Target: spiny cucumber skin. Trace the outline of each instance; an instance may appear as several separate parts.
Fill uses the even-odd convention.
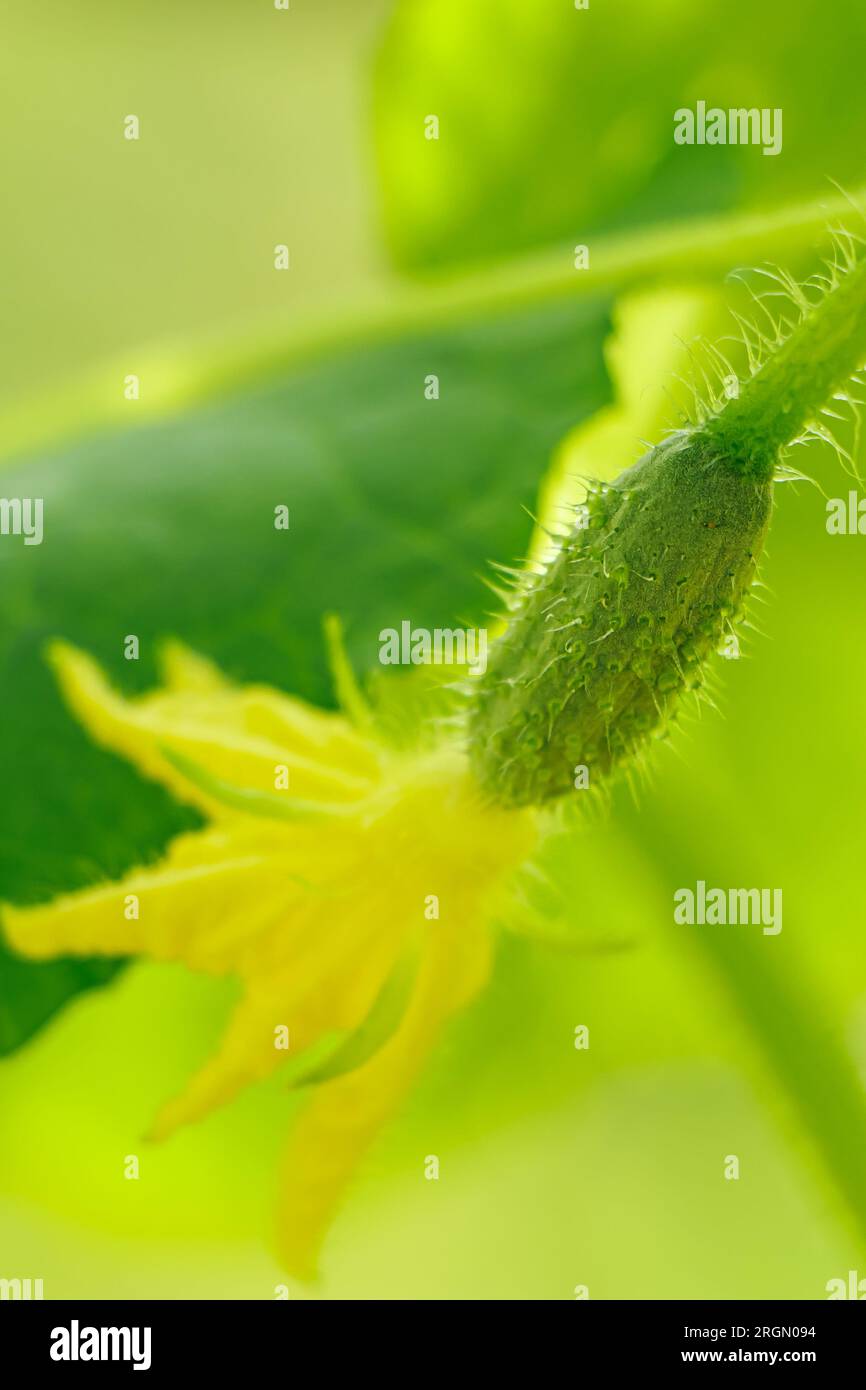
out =
[[[527,586],[475,692],[470,718],[470,756],[477,778],[491,799],[504,806],[540,805],[573,789],[575,766],[587,765],[591,784],[634,755],[649,735],[662,730],[680,694],[701,684],[701,667],[739,617],[754,576],[772,510],[772,480],[747,475],[719,457],[700,433],[680,434],[653,449],[611,485],[600,485],[588,497],[589,525],[572,530],[546,571]]]

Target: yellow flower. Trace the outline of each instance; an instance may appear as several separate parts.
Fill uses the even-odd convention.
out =
[[[234,686],[204,659],[173,643],[162,652],[163,689],[129,701],[113,690],[92,658],[60,642],[49,653],[68,704],[96,741],[128,758],[140,771],[207,815],[207,826],[174,839],[160,864],[31,909],[4,908],[6,935],[19,952],[34,958],[81,954],[141,955],[216,975],[239,976],[243,992],[217,1053],[156,1119],[151,1137],[160,1138],[211,1111],[282,1065],[291,1083],[315,1087],[294,1128],[282,1165],[277,1240],[281,1261],[297,1276],[310,1277],[333,1210],[363,1154],[419,1072],[444,1023],[479,992],[490,974],[492,917],[499,889],[532,849],[535,833],[533,814],[502,811],[482,803],[459,747],[446,740],[406,750],[382,739],[338,655],[337,689],[352,715],[324,713],[265,686]]]
[[[278,1249],[287,1268],[304,1277],[313,1272],[321,1239],[355,1167],[418,1073],[445,1022],[483,987],[490,969],[492,920],[560,949],[598,949],[599,941],[576,928],[569,910],[581,891],[570,830],[533,811],[503,810],[481,800],[460,748],[442,735],[431,738],[429,713],[414,696],[409,717],[419,738],[394,741],[362,700],[338,650],[331,654],[343,715],[324,713],[266,687],[234,687],[208,661],[173,643],[162,654],[163,689],[140,699],[126,701],[111,689],[92,659],[58,643],[50,654],[68,703],[92,736],[206,815],[207,828],[174,839],[161,865],[33,909],[4,909],[7,934],[20,952],[37,958],[73,954],[143,955],[241,979],[242,997],[218,1053],[156,1119],[152,1136],[162,1138],[231,1099],[238,1091],[282,1066],[289,1084],[314,1088],[284,1155],[278,1223]],[[608,348],[617,401],[566,438],[544,484],[528,570],[539,570],[572,507],[587,495],[582,477],[614,478],[636,441],[662,431],[664,403],[647,384],[687,354],[680,342],[719,311],[715,294],[693,289],[641,292],[618,306],[618,334]],[[133,894],[139,904],[139,918],[128,921],[125,908]],[[278,1030],[289,1030],[289,1052],[274,1046]],[[434,896],[441,916],[424,915]],[[401,681],[388,681],[383,704]]]

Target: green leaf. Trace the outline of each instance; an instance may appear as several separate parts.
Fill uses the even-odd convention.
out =
[[[475,262],[554,242],[589,244],[591,253],[600,231],[740,208],[766,207],[824,186],[828,174],[850,187],[862,177],[862,152],[866,135],[866,97],[859,73],[863,17],[858,0],[838,0],[831,19],[822,0],[802,0],[794,19],[789,7],[732,0],[710,35],[704,10],[690,0],[666,0],[661,6],[630,0],[578,9],[568,0],[405,0],[397,6],[379,53],[375,94],[377,149],[389,243],[399,264],[416,267]],[[774,158],[755,145],[675,145],[674,111],[700,101],[710,107],[782,109],[783,148]],[[816,70],[831,72],[845,98],[844,124],[815,77]],[[425,119],[438,116],[439,139],[425,139]]]
[[[379,631],[406,618],[430,628],[481,615],[489,597],[478,579],[491,558],[520,554],[530,527],[526,513],[553,447],[567,429],[606,401],[608,389],[600,347],[608,322],[606,301],[589,300],[493,314],[426,332],[405,330],[373,345],[339,351],[228,401],[136,431],[108,434],[4,470],[4,495],[44,498],[45,539],[37,548],[6,537],[0,549],[0,696],[7,734],[0,747],[0,898],[37,901],[155,859],[170,837],[194,822],[194,816],[116,757],[95,747],[65,710],[41,655],[45,640],[60,635],[94,653],[126,690],[142,690],[155,681],[154,647],[159,638],[174,635],[210,656],[239,681],[263,680],[325,705],[332,699],[321,625],[329,610],[345,619],[351,660],[361,672],[377,663]],[[10,1051],[49,1018],[66,997],[111,974],[105,963],[26,964],[0,954],[0,993],[5,1005],[2,1046]],[[123,660],[124,637],[139,636],[141,660]],[[425,400],[424,380],[432,372],[440,377],[440,400]],[[290,507],[290,530],[274,529],[274,507]]]

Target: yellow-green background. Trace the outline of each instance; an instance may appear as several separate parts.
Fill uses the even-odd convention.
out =
[[[278,453],[294,407],[277,418],[260,381],[307,390],[304,342],[334,339],[362,362],[374,343],[414,335],[435,321],[441,361],[471,322],[473,378],[448,426],[465,439],[477,417],[497,413],[503,435],[524,428],[499,355],[503,340],[532,361],[539,419],[569,362],[569,334],[546,365],[543,334],[519,317],[585,303],[573,323],[573,358],[584,389],[561,433],[609,398],[601,349],[620,287],[687,276],[717,285],[742,250],[716,218],[832,197],[831,177],[854,189],[864,178],[863,14],[857,4],[730,4],[719,17],[694,4],[606,3],[576,13],[566,0],[402,3],[296,0],[285,14],[264,0],[56,4],[4,5],[2,188],[0,260],[6,271],[0,407],[11,479],[50,464],[56,481],[91,465],[136,473],[138,489],[167,487],[161,436],[147,434],[148,419],[183,420],[174,466],[183,469],[201,398],[260,418]],[[765,573],[773,593],[746,661],[724,665],[722,715],[710,712],[658,760],[653,780],[576,840],[569,900],[581,929],[612,947],[565,958],[507,939],[491,990],[451,1031],[407,1107],[371,1157],[326,1246],[323,1284],[296,1297],[569,1298],[580,1283],[596,1298],[822,1297],[827,1280],[866,1267],[862,1136],[853,1076],[866,1065],[866,969],[863,947],[863,538],[828,538],[818,491],[782,489]],[[159,1150],[139,1140],[155,1110],[204,1056],[220,1028],[231,993],[177,969],[138,964],[54,1015],[0,1070],[0,1276],[44,1277],[47,1297],[269,1298],[283,1277],[267,1251],[274,1167],[290,1111],[278,1078]],[[394,495],[417,500],[415,561],[405,580],[422,613],[450,622],[475,582],[462,519],[477,507],[476,558],[513,559],[529,533],[514,496],[477,499],[496,469],[450,479],[460,505],[436,516],[407,433],[404,450],[383,460],[353,525],[361,558],[372,515]],[[783,887],[786,926],[778,939],[735,928],[725,943],[672,926],[671,892],[697,879]],[[674,150],[671,112],[697,101],[784,108],[785,150]],[[333,517],[325,504],[304,514],[308,549],[331,574],[290,576],[329,607],[352,593],[360,559],[334,544]],[[351,459],[379,460],[379,394],[396,388],[373,374],[319,404],[347,420]],[[3,653],[13,683],[17,635],[61,618],[17,569],[5,593]],[[108,606],[97,501],[84,490],[75,505],[98,512],[69,576],[78,606]],[[268,662],[251,637],[246,570],[227,614],[229,666],[252,679]],[[716,241],[680,234],[688,251],[664,272],[642,253],[648,224],[704,217]],[[19,836],[36,865],[63,851],[63,822],[16,814],[10,791],[6,836]],[[34,789],[45,806],[75,801],[77,767],[49,738]],[[755,255],[811,262],[819,216],[755,237]],[[602,251],[627,236],[626,270],[584,285],[569,268],[575,241]],[[280,684],[320,694],[319,657],[310,634],[285,649]],[[797,460],[835,496],[850,486],[831,453],[812,449]],[[842,1070],[852,1125],[824,1126],[835,1108],[827,1058]],[[543,459],[512,462],[512,492],[533,496]],[[339,436],[328,437],[307,471],[344,469]],[[370,623],[401,601],[369,573]],[[118,383],[141,369],[144,394],[132,421]],[[181,595],[156,626],[186,635]],[[139,143],[122,140],[122,117],[134,111],[143,124]],[[292,271],[272,271],[274,243],[291,245]],[[440,142],[422,140],[426,114],[440,114]],[[440,1155],[441,1181],[424,1181],[424,1155]],[[575,1024],[591,1027],[590,1052],[572,1048]],[[123,1180],[127,1153],[141,1155],[141,1180]],[[724,1158],[740,1155],[741,1180],[723,1181]],[[539,453],[556,404],[533,436]],[[4,741],[16,741],[16,716],[4,718]],[[375,660],[356,631],[354,657]],[[440,292],[430,274],[460,276]],[[359,486],[351,461],[340,486]],[[838,1173],[854,1174],[843,1202]]]

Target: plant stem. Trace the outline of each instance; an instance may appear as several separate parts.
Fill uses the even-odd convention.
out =
[[[141,413],[142,420],[198,405],[292,369],[328,352],[466,321],[476,316],[554,300],[606,294],[658,276],[685,279],[723,273],[734,264],[754,262],[771,255],[778,261],[790,262],[825,234],[828,222],[851,213],[851,201],[837,196],[762,213],[741,213],[684,220],[599,236],[591,241],[591,269],[575,271],[570,247],[559,247],[458,276],[431,278],[410,284],[384,275],[369,297],[350,308],[338,321],[313,321],[288,334],[284,324],[259,323],[221,347],[202,341],[174,354],[157,346],[142,361],[141,371],[150,381],[147,406]],[[115,361],[67,386],[0,410],[1,458],[48,441],[80,435],[93,428],[130,419],[128,409],[119,392],[106,390],[106,383],[124,375]],[[865,189],[854,191],[852,201],[866,201]]]
[[[702,427],[702,432],[740,472],[756,476],[771,476],[780,450],[800,435],[849,377],[866,361],[866,260],[861,260],[812,306],[804,309],[802,319],[779,348],[770,348],[766,361],[741,389],[739,396],[726,403],[722,410]]]

